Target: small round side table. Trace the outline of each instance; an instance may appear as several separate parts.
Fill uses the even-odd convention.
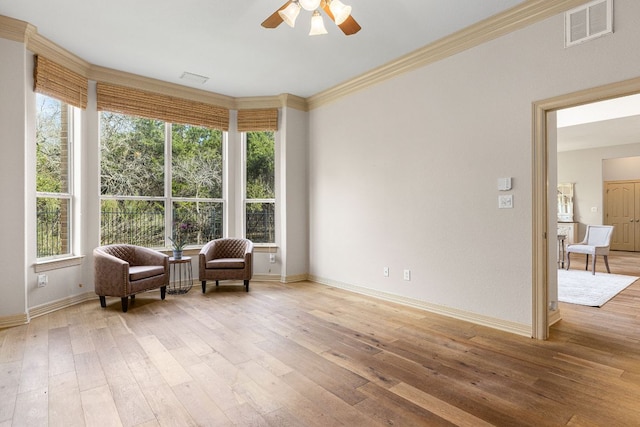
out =
[[[187,256],[184,256],[178,260],[173,257],[169,257],[170,277],[170,282],[166,289],[169,294],[185,294],[192,288],[193,284],[192,270],[191,257]]]

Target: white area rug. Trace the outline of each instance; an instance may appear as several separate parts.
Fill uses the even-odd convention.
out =
[[[595,277],[590,271],[558,269],[558,301],[589,306],[600,307],[639,278],[637,277],[604,273],[596,272]]]

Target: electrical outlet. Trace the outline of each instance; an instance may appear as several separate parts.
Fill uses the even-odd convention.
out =
[[[389,267],[384,267],[383,269],[383,273],[384,277],[389,277]]]
[[[403,279],[406,281],[410,281],[411,279],[411,271],[409,269],[405,269],[403,272]]]
[[[45,287],[48,283],[48,279],[47,275],[43,274],[39,274],[38,277],[37,286],[40,287]]]
[[[274,253],[270,253],[269,256],[269,262],[271,263],[275,263],[276,261],[276,254]]]

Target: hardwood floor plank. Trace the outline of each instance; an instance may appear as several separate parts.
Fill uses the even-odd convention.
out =
[[[400,383],[388,389],[389,391],[419,406],[429,412],[434,414],[443,419],[457,426],[464,427],[488,427],[493,425],[456,407],[416,388],[404,383]]]
[[[183,383],[193,381],[191,377],[177,361],[169,351],[155,336],[147,336],[139,339],[138,341],[145,351],[150,360],[162,376],[169,386],[174,386]]]
[[[49,377],[48,398],[48,425],[51,427],[57,426],[62,427],[80,427],[85,425],[84,420],[84,416],[80,391],[75,371],[69,371],[55,375]]]
[[[210,396],[203,390],[197,382],[193,381],[192,382],[184,383],[174,386],[173,391],[196,424],[200,426],[228,426],[231,422],[229,419]]]
[[[283,381],[299,393],[326,410],[334,418],[346,426],[360,426],[377,427],[387,425],[386,423],[380,423],[369,416],[369,414],[362,412],[315,382],[297,371],[293,371],[282,377]]]
[[[262,391],[267,398],[277,403],[279,407],[264,412],[264,416],[268,418],[268,414],[286,407],[287,413],[295,413],[298,420],[305,426],[316,426],[321,427],[331,425],[340,425],[340,423],[326,410],[307,398],[289,385],[280,378],[263,367],[252,361],[242,364],[241,368],[255,383]]]
[[[453,426],[456,425],[434,414],[391,392],[372,383],[368,383],[358,389],[370,397],[355,405],[380,422],[390,425],[401,425],[416,426],[420,425],[431,426]]]
[[[21,361],[15,361],[11,362],[0,363],[0,422],[8,420],[11,421],[14,414],[16,400],[20,384]]]
[[[18,394],[15,404],[15,410],[13,420],[13,425],[18,426],[36,426],[47,425],[48,421],[48,392],[46,387],[39,389],[29,389],[28,391]]]
[[[79,387],[81,392],[87,390],[107,385],[106,377],[102,368],[98,354],[94,351],[74,355],[75,364]]]
[[[165,384],[158,387],[152,388],[144,388],[143,390],[146,399],[153,411],[159,424],[164,427],[183,426],[198,426],[197,422],[193,419],[175,394],[170,386]]]
[[[100,427],[123,426],[121,421],[109,388],[106,384],[93,388],[84,390],[80,392],[85,422],[87,427],[95,426]]]
[[[49,375],[52,376],[70,372],[75,372],[75,365],[71,341],[68,326],[50,328],[48,335],[48,343],[49,347],[48,356],[48,363]]]

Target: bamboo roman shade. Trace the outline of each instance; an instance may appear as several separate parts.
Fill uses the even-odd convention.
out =
[[[34,80],[34,91],[47,95],[77,107],[85,109],[87,105],[88,79],[62,66],[39,55],[35,55]]]
[[[106,83],[97,83],[97,110],[106,111],[161,120],[172,123],[186,124],[228,131],[229,127],[229,110],[224,108],[200,102],[145,91]]]
[[[248,109],[246,110],[239,110],[237,114],[237,127],[239,132],[256,131],[278,131],[278,109]]]

